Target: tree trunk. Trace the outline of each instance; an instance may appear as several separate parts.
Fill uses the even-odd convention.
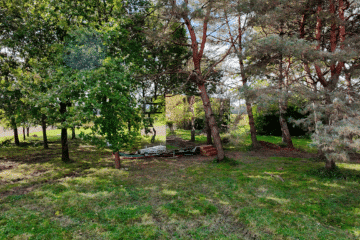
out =
[[[191,96],[189,97],[188,98],[189,106],[189,110],[192,114],[191,123],[191,140],[189,141],[194,142],[195,142],[195,115],[194,110],[195,96]]]
[[[195,31],[191,24],[191,20],[187,16],[186,14],[182,15],[182,16],[190,34],[192,45],[191,44],[192,52],[192,57],[194,66],[194,70],[191,77],[198,87],[203,104],[205,113],[205,117],[208,119],[211,132],[217,152],[217,161],[221,161],[225,158],[224,152],[221,141],[218,128],[215,120],[213,112],[211,108],[211,104],[207,93],[204,80],[202,75],[201,68],[201,61],[203,54],[205,46],[206,40],[206,36],[208,21],[210,17],[210,10],[212,7],[212,2],[208,3],[203,24],[203,35],[201,44],[199,50],[199,45],[197,41]],[[223,60],[229,52],[222,58]]]
[[[115,167],[116,169],[120,169],[121,167],[120,159],[119,156],[119,152],[117,152],[119,151],[115,152]]]
[[[257,141],[256,132],[255,124],[253,115],[251,103],[249,101],[245,100],[246,101],[246,105],[249,121],[250,129],[252,144],[253,149],[257,149],[261,148],[261,146],[259,142]]]
[[[248,96],[246,94],[245,98],[245,102],[247,110],[249,121],[249,122],[252,144],[253,149],[257,149],[262,148],[260,144],[257,140],[256,133],[256,129],[253,115],[251,103]],[[238,19],[239,25],[238,29],[239,39],[238,38],[239,49],[235,48],[238,57],[240,68],[242,80],[242,85],[245,87],[247,83],[248,79],[246,74],[241,52],[243,48],[242,45],[242,37],[243,31],[241,27],[241,18],[239,15]],[[232,37],[232,41],[234,45],[234,41]]]
[[[23,139],[25,142],[26,138],[26,131],[24,125],[23,127]]]
[[[186,115],[186,108],[185,110],[186,102],[186,98],[183,98],[183,129],[185,130],[186,129],[186,125],[187,121],[185,117]]]
[[[353,102],[353,97],[354,93],[353,88],[351,81],[351,74],[349,73],[345,73],[345,78],[347,87],[348,103],[350,106]]]
[[[208,119],[205,117],[205,131],[207,135],[207,144],[213,144],[211,134],[211,130],[210,128]]]
[[[42,114],[41,122],[42,124],[43,139],[43,143],[44,149],[49,149],[48,144],[47,138],[46,127],[46,118],[45,114]]]
[[[334,160],[330,159],[332,160],[326,159],[325,165],[325,169],[330,170],[334,170],[336,168],[336,164],[335,164]]]
[[[293,148],[294,147],[292,141],[290,133],[288,128],[287,123],[284,117],[284,114],[282,110],[280,110],[279,119],[280,124],[282,133],[282,142],[287,144],[288,149],[289,148]],[[281,107],[283,106],[279,106],[279,109],[283,108]]]
[[[72,127],[72,139],[76,139],[75,131],[75,127]]]
[[[222,126],[223,121],[224,109],[224,101],[226,101],[222,98],[220,98],[219,116],[219,130],[223,132],[224,128],[223,130],[223,124]]]
[[[279,101],[279,120],[281,128],[282,134],[282,139],[283,143],[286,143],[288,148],[293,148],[293,144],[292,142],[290,133],[288,128],[287,123],[284,116],[286,109],[286,102],[285,104],[282,96],[281,96],[283,92],[283,58],[282,54],[280,54],[279,65],[279,88],[280,92]]]
[[[154,127],[153,128],[153,135],[151,139],[151,143],[154,143],[155,141],[156,135],[156,131]]]
[[[18,129],[16,128],[14,128],[14,137],[15,145],[18,146],[20,145],[18,134]]]
[[[67,128],[62,128],[61,131],[61,135],[62,153],[62,161],[64,162],[68,162],[70,161],[69,154],[68,143]],[[60,103],[60,113],[63,114],[66,112],[66,103]],[[64,119],[61,121],[63,122],[66,120]]]
[[[200,95],[202,99],[205,112],[205,116],[208,118],[209,126],[211,130],[211,134],[213,138],[215,147],[216,147],[217,151],[218,162],[223,160],[225,156],[221,141],[221,140],[217,124],[216,123],[213,112],[211,108],[210,100],[207,94],[205,85],[206,84],[202,83],[197,85],[200,91]]]
[[[16,146],[19,146],[20,144],[18,134],[18,130],[16,124],[15,119],[12,119],[11,122],[12,127],[14,131],[14,141]]]
[[[29,127],[27,127],[27,135],[29,138]]]

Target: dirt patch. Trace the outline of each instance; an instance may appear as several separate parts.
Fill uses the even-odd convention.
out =
[[[22,195],[27,194],[35,189],[40,187],[43,184],[35,184],[35,185],[24,187],[16,187],[4,192],[1,192],[0,195],[0,203],[2,199],[9,196],[16,195]]]
[[[19,163],[24,163],[28,164],[35,163],[42,163],[47,162],[53,159],[53,158],[61,156],[61,153],[58,151],[49,151],[45,152],[32,154],[28,154],[17,156],[8,157],[4,157],[1,159],[6,159],[7,161],[11,161]],[[1,171],[1,167],[0,169]]]

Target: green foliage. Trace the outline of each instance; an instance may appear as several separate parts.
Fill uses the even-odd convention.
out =
[[[258,110],[257,106],[253,106],[253,110],[255,125],[258,135],[263,135],[282,136],[281,128],[279,121],[279,111],[277,105],[272,105],[269,109],[261,111]],[[300,108],[292,104],[288,104],[285,116],[291,136],[304,136],[309,134],[308,131],[304,130],[301,126],[295,125],[292,120],[296,120],[306,118],[307,116],[306,114],[302,114]]]
[[[360,180],[360,174],[355,171],[346,171],[342,170],[337,166],[335,166],[335,169],[327,169],[324,167],[309,170],[306,174],[310,176],[314,176],[320,179],[329,180],[356,180],[354,181]]]
[[[96,31],[85,28],[79,28],[69,34],[65,42],[65,46],[63,56],[66,65],[74,69],[82,70],[87,69],[91,69],[96,68],[101,66],[101,62],[105,59],[106,55],[106,47],[102,40],[100,35]]]
[[[236,166],[240,165],[240,162],[232,158],[230,158],[226,156],[225,156],[223,160],[221,161],[219,161],[216,159],[213,160],[214,163],[227,164],[231,166]]]
[[[142,121],[139,108],[137,108],[136,99],[131,94],[134,88],[134,84],[130,74],[122,64],[122,59],[113,59],[109,58],[104,61],[103,66],[89,73],[82,75],[86,80],[88,88],[88,96],[83,98],[84,104],[84,110],[88,113],[84,122],[93,121],[94,125],[90,127],[92,134],[82,134],[81,137],[94,143],[100,147],[105,147],[107,142],[111,145],[111,148],[114,152],[123,149],[132,148],[134,143],[140,135],[140,128]],[[96,110],[100,110],[100,116],[96,116]],[[97,135],[104,136],[105,138],[98,138]],[[128,130],[130,124],[130,132]]]
[[[9,146],[13,138],[12,136],[11,138],[9,138],[5,140],[0,143],[0,147],[5,147]]]

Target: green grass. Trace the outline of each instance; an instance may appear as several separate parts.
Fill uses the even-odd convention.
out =
[[[61,133],[61,129],[56,129],[52,130],[46,130],[48,141],[53,141],[58,140]],[[37,141],[40,139],[42,140],[43,135],[42,131],[38,132],[33,132],[29,134],[31,136],[29,137],[26,136],[26,142]],[[76,135],[80,134],[80,132],[90,133],[92,131],[89,129],[79,128],[81,129],[75,129],[75,131]],[[13,136],[8,136],[6,137],[0,137],[0,142],[4,141],[7,139],[12,139],[12,143],[14,138]],[[23,142],[23,136],[22,131],[20,132],[19,130],[19,138],[20,142]],[[71,129],[68,129],[67,134],[68,132],[68,137],[72,138],[71,137],[72,132]],[[37,135],[39,137],[32,137],[33,135]]]
[[[243,141],[240,141],[240,144],[236,145],[230,143],[228,144],[224,144],[224,149],[228,150],[237,151],[245,151],[250,149],[251,143],[251,138],[249,134],[241,135],[247,130],[241,127],[238,133],[239,138],[243,138]],[[297,148],[307,152],[315,153],[317,152],[316,148],[310,146],[311,142],[311,139],[302,137],[292,137],[293,145]],[[282,142],[282,138],[277,136],[257,136],[258,141],[264,141],[276,144],[280,144]],[[191,130],[175,129],[175,135],[185,140],[191,140]],[[206,135],[196,135],[194,140],[198,143],[206,143]],[[221,138],[225,137],[229,137],[229,134],[223,133],[225,134],[220,134]],[[170,135],[170,133],[167,134]]]
[[[161,136],[157,135],[153,144],[151,142],[152,134],[147,134],[149,135],[144,135],[139,138],[136,142],[134,146],[139,149],[145,146],[164,144],[166,140],[166,136]],[[30,137],[26,136],[26,140],[24,141],[23,139],[23,135],[19,133],[19,139],[21,144],[24,145],[25,142],[26,145],[30,145],[38,147],[40,149],[42,149],[42,145],[43,137],[42,132],[32,132],[34,133],[30,133]],[[47,130],[47,138],[49,142],[57,141],[60,139],[61,133],[61,129],[57,129],[53,130]],[[79,129],[75,129],[76,136],[78,139],[80,132],[88,133],[91,133],[91,129],[87,129],[81,128]],[[8,139],[11,139],[11,143],[14,143],[13,136],[10,137],[0,137],[0,143]],[[71,129],[68,129],[68,138],[72,138],[71,137],[72,132]],[[14,151],[12,155],[16,155],[21,154],[20,152]],[[0,153],[3,151],[7,151],[10,149],[4,149],[0,147]],[[37,135],[39,137],[33,137],[33,135]],[[158,124],[159,127],[162,124]]]
[[[66,164],[61,161],[61,149],[59,141],[55,137],[48,150],[33,146],[4,148],[0,152],[0,166],[14,166],[0,172],[0,239],[176,239],[245,239],[246,230],[257,235],[259,239],[360,239],[360,201],[360,164],[338,164],[340,172],[330,176],[320,170],[323,164],[305,159],[273,157],[269,158],[249,157],[244,154],[237,159],[228,159],[223,163],[214,163],[213,158],[185,157],[178,159],[122,160],[122,164],[128,171],[114,169],[110,150],[99,150],[84,143],[78,139],[69,141],[71,158],[76,163]],[[284,182],[265,173],[282,176]],[[12,190],[11,194],[1,195]]]
[[[317,149],[309,145],[312,143],[312,140],[308,138],[302,137],[292,137],[292,142],[293,140],[294,147],[308,152],[315,153],[317,152]],[[276,144],[278,144],[282,143],[282,138],[277,136],[258,136],[257,140],[258,139],[260,141],[264,141]],[[250,137],[249,135],[249,140],[251,141]]]
[[[169,130],[168,130],[167,134],[168,136],[171,135],[176,135],[176,136],[185,140],[191,140],[191,130],[188,130],[178,129],[174,131],[174,134],[171,134]],[[206,135],[203,134],[199,135],[201,131],[197,130],[196,129],[195,136],[195,142],[199,143],[203,143],[207,141]]]

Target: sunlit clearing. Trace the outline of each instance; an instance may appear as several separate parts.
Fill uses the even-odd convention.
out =
[[[268,199],[273,200],[281,204],[285,204],[289,202],[290,202],[290,200],[281,198],[271,197],[265,197]]]
[[[162,192],[163,194],[168,195],[174,196],[178,193],[177,192],[172,190],[168,190],[164,189]]]

